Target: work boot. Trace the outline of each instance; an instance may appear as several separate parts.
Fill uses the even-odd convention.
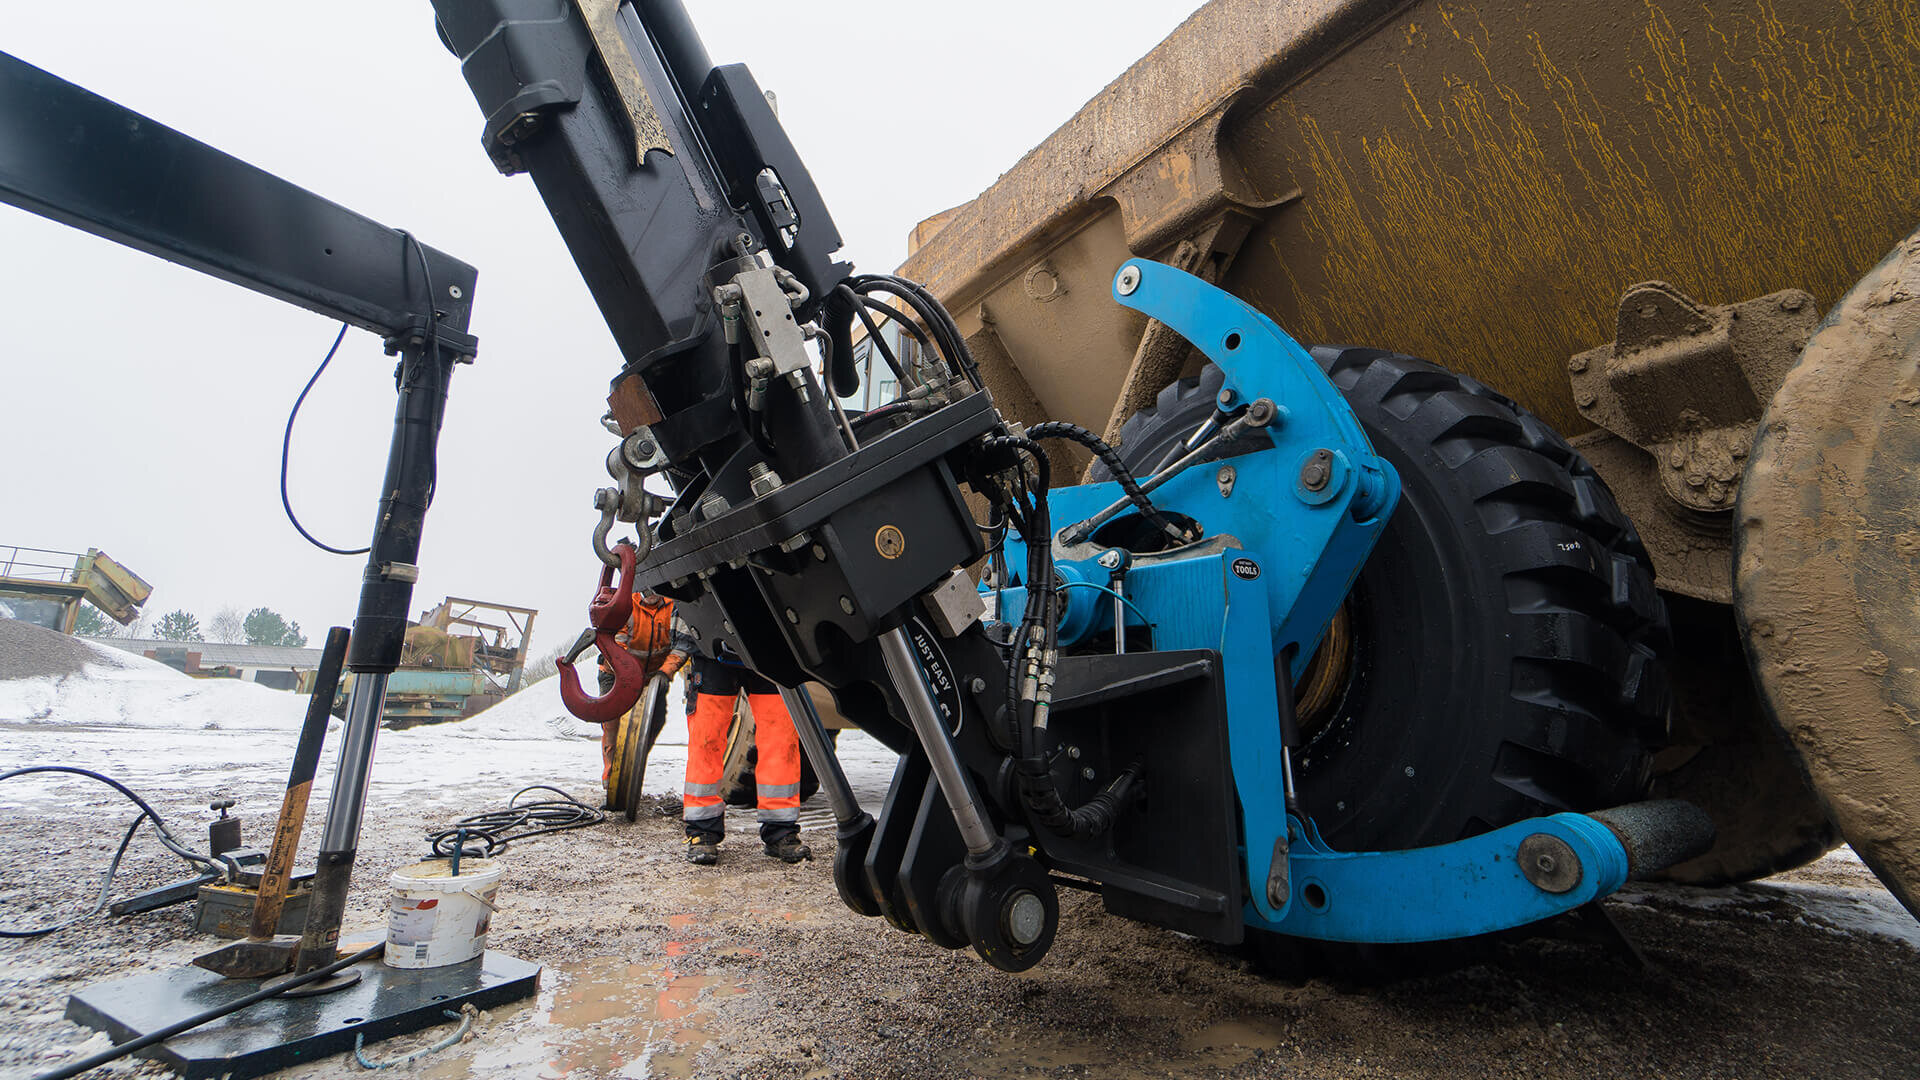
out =
[[[685,857],[690,864],[706,866],[715,865],[718,861],[718,841],[710,836],[700,835],[690,835],[685,838]]]
[[[812,855],[809,847],[799,839],[798,834],[787,834],[766,841],[764,845],[765,854],[790,864],[811,860]]]

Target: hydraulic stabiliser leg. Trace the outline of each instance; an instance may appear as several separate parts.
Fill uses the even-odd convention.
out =
[[[988,822],[973,786],[958,757],[904,630],[892,629],[878,638],[889,675],[906,706],[914,732],[930,762],[934,776],[952,812],[971,859],[985,858],[1006,845]]]
[[[432,497],[437,440],[455,354],[441,345],[416,340],[405,347],[399,377],[399,397],[383,489],[346,664],[355,674],[318,860],[312,901],[294,973],[304,973],[334,962],[365,804],[373,754],[390,674],[400,662],[426,509]]]
[[[948,930],[971,942],[977,953],[993,965],[1007,971],[1023,971],[1039,961],[1050,946],[1059,919],[1055,888],[1038,862],[1009,844],[991,825],[973,784],[961,763],[906,633],[896,628],[878,637],[890,677],[906,706],[916,735],[968,852],[963,866],[951,869],[940,886],[939,916]]]
[[[802,747],[833,808],[837,824],[834,876],[837,889],[844,904],[858,913],[871,916],[882,913],[862,870],[876,827],[874,819],[859,804],[810,697],[804,689],[782,688],[781,693]]]

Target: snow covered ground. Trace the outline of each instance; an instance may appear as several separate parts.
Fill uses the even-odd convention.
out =
[[[307,698],[242,681],[194,679],[155,661],[76,639],[67,639],[93,652],[79,672],[0,680],[0,771],[36,764],[76,765],[111,775],[152,800],[175,822],[196,820],[202,807],[216,797],[258,787],[274,791],[283,785]],[[390,800],[480,808],[529,784],[549,783],[597,805],[600,795],[599,728],[568,715],[559,697],[558,680],[549,677],[466,721],[381,731],[376,748],[369,814]],[[677,796],[684,778],[686,729],[678,682],[670,691],[669,720],[650,758],[642,791]],[[876,810],[894,766],[891,752],[859,731],[842,734],[841,759],[863,800]],[[21,808],[97,785],[81,777],[43,777],[0,784],[0,810]],[[333,719],[310,809],[309,842],[319,831],[342,723]],[[826,826],[831,820],[823,798],[814,799],[803,815],[808,826]],[[278,810],[277,793],[271,802],[235,811],[269,816]]]

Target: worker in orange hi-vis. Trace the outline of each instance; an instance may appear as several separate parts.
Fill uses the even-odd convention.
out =
[[[692,650],[688,759],[683,809],[687,861],[696,865],[714,865],[718,860],[718,846],[726,832],[721,789],[729,732],[738,694],[744,689],[755,723],[757,800],[760,835],[766,855],[791,863],[811,859],[810,849],[798,839],[801,772],[800,750],[793,723],[775,684],[745,667],[722,647],[722,657],[714,659]]]
[[[644,670],[643,682],[657,673],[670,678],[685,664],[688,653],[683,649],[676,649],[672,600],[636,590],[632,599],[632,613],[625,627],[615,634],[615,640],[640,662]],[[603,784],[610,790],[613,771],[615,767],[614,752],[617,721],[602,724]],[[607,660],[603,656],[599,662],[599,690],[604,695],[612,689],[614,677]],[[604,808],[612,809],[610,802]]]

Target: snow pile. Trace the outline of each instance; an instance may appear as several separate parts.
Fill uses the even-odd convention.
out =
[[[236,680],[195,679],[155,661],[78,638],[54,635],[68,651],[83,649],[80,671],[63,664],[51,665],[54,672],[0,680],[0,720],[55,725],[84,725],[165,729],[254,730],[298,729],[304,718],[306,697]],[[8,624],[4,643],[16,660],[28,650],[45,656],[49,644],[18,629],[24,624]],[[33,627],[25,627],[36,634],[53,634]]]
[[[1842,932],[1875,936],[1900,941],[1916,950],[1920,950],[1920,923],[1884,889],[1851,887],[1783,881],[1769,882],[1767,887],[1784,891],[1805,914],[1803,921],[1811,920]]]
[[[569,713],[560,698],[560,677],[552,676],[530,685],[471,718],[449,724],[431,725],[435,730],[453,737],[501,740],[541,740],[559,738],[600,739],[601,725],[580,720]],[[686,740],[681,680],[676,678],[668,689],[667,723],[658,740],[660,744],[684,744]],[[589,682],[585,688],[589,694],[598,694],[597,684]],[[581,670],[590,680],[593,676],[593,669],[583,664]]]
[[[1630,883],[1616,895],[1623,902],[1673,909],[1680,908],[1759,920],[1790,922],[1844,936],[1870,936],[1896,941],[1920,952],[1920,923],[1879,883],[1851,847],[1843,845],[1816,862],[1762,881],[1721,889],[1650,883]]]
[[[567,712],[559,694],[560,679],[555,675],[533,683],[474,716],[460,721],[432,726],[437,732],[454,737],[508,740],[545,740],[562,737],[599,739],[600,726],[579,721]]]

